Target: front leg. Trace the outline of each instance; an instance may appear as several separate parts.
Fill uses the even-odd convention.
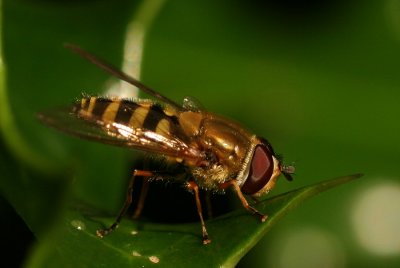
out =
[[[249,205],[248,202],[241,191],[240,187],[238,185],[236,180],[229,180],[229,181],[222,183],[219,186],[220,189],[225,189],[231,186],[233,187],[236,193],[245,209],[256,215],[260,218],[261,222],[264,222],[267,218],[268,216],[261,213],[256,209]]]

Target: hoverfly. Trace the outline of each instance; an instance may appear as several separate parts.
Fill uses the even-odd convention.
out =
[[[233,188],[245,209],[258,216],[263,223],[268,217],[250,206],[244,195],[256,198],[270,191],[274,186],[281,172],[290,182],[294,168],[290,166],[284,166],[268,141],[251,133],[235,122],[210,112],[198,109],[188,98],[180,105],[148,87],[102,60],[74,45],[65,45],[71,50],[116,77],[137,87],[154,98],[156,100],[113,98],[90,96],[84,96],[68,110],[56,110],[39,114],[39,120],[50,126],[79,137],[103,143],[141,150],[161,157],[168,165],[177,165],[179,172],[173,176],[162,171],[134,170],[128,187],[126,200],[114,223],[108,228],[96,231],[99,237],[103,237],[116,229],[131,203],[133,183],[136,177],[142,177],[147,181],[153,178],[164,178],[182,181],[186,188],[194,193],[198,214],[201,224],[203,245],[211,242],[208,235],[202,213],[202,208],[199,196],[199,188],[209,191],[222,192],[229,187]],[[143,203],[145,198],[139,198]],[[137,207],[143,207],[142,203]],[[137,210],[135,214],[141,214]]]

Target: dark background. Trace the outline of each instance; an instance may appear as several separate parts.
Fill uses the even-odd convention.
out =
[[[366,175],[361,180],[326,193],[305,204],[290,214],[265,237],[259,245],[242,260],[243,267],[322,267],[398,267],[400,250],[398,226],[400,226],[399,140],[400,90],[400,4],[395,0],[377,1],[194,1],[173,0],[165,2],[147,35],[142,70],[142,81],[176,101],[187,95],[196,97],[209,110],[235,119],[259,135],[267,138],[288,163],[294,162],[296,169],[295,179],[291,184],[281,179],[272,194],[278,193],[338,176],[361,172]],[[17,265],[33,257],[29,250],[35,241],[28,229],[36,230],[36,236],[45,234],[47,229],[43,222],[53,223],[59,204],[72,197],[108,210],[117,210],[124,192],[124,182],[129,172],[131,155],[126,151],[76,140],[48,130],[34,119],[35,112],[44,108],[70,103],[84,91],[90,93],[102,92],[107,76],[64,49],[62,45],[66,42],[75,43],[119,65],[126,26],[140,2],[132,1],[3,1],[1,25],[4,61],[7,68],[2,76],[7,86],[0,95],[2,139],[1,146],[1,225],[2,261]],[[73,168],[55,179],[54,172],[72,164]]]

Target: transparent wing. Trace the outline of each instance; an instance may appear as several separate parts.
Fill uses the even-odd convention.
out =
[[[121,146],[131,148],[178,158],[200,161],[204,158],[203,153],[197,149],[190,146],[177,137],[165,133],[161,134],[141,128],[132,128],[128,126],[114,122],[107,123],[100,120],[90,120],[80,117],[69,108],[59,108],[38,113],[38,118],[45,124],[69,134],[82,138],[116,146]]]
[[[100,68],[118,78],[128,83],[137,87],[143,91],[153,96],[162,102],[166,103],[178,110],[182,110],[182,106],[178,104],[145,85],[136,79],[121,71],[111,64],[101,59],[81,48],[75,45],[71,44],[65,44],[65,47],[71,50]]]

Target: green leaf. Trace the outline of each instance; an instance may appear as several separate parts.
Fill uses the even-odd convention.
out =
[[[42,244],[43,254],[36,254],[36,258],[31,261],[31,266],[78,266],[135,267],[147,266],[153,263],[158,263],[158,267],[234,267],[241,258],[289,211],[307,199],[321,192],[353,180],[359,178],[362,174],[355,174],[330,180],[288,192],[260,202],[255,206],[262,212],[270,216],[264,224],[243,209],[239,209],[206,222],[209,233],[212,239],[212,243],[208,245],[201,245],[200,223],[180,224],[156,224],[145,221],[131,221],[127,219],[123,220],[118,229],[113,233],[101,239],[96,236],[96,230],[112,223],[115,218],[99,218],[87,215],[88,210],[70,210],[64,220],[63,231],[48,240],[46,244]],[[48,252],[50,245],[56,245],[53,252]]]

